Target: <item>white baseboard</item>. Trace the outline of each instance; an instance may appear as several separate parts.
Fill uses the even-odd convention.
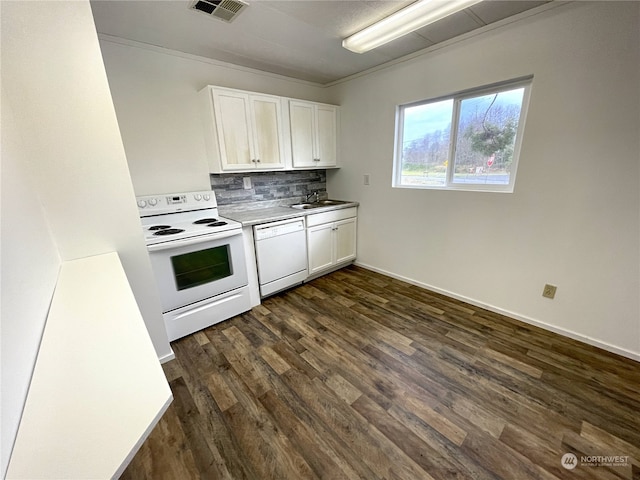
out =
[[[175,354],[171,348],[170,349],[170,353],[164,356],[160,357],[159,358],[160,363],[163,364],[175,359]]]
[[[623,348],[612,345],[579,333],[568,330],[513,312],[449,291],[406,277],[356,261],[354,264],[358,266],[432,291],[470,304],[523,322],[561,335],[605,350],[638,362],[640,362],[640,354]]]

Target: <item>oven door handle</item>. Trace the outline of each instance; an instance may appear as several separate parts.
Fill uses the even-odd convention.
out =
[[[198,244],[231,237],[243,234],[241,229],[235,229],[215,234],[207,234],[181,240],[169,241],[157,244],[149,245],[147,247],[148,251],[153,252]]]

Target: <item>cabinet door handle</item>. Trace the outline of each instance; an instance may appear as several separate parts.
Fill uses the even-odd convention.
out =
[[[259,163],[260,163],[261,160],[260,159],[256,159],[256,162]]]

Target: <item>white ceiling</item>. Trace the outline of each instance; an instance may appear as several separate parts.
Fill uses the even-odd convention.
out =
[[[486,0],[460,12],[365,54],[353,53],[341,47],[341,40],[415,0],[247,0],[249,4],[230,24],[189,8],[194,0],[124,0],[92,0],[91,4],[98,33],[118,37],[304,80],[325,84],[371,68],[546,3],[546,1],[512,0],[508,1]]]

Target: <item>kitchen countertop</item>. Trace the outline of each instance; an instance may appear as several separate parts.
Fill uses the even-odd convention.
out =
[[[267,207],[259,204],[267,202],[255,202],[247,204],[223,205],[217,207],[221,216],[238,222],[245,226],[249,226],[294,218],[303,217],[308,215],[341,209],[355,207],[359,206],[359,202],[350,202],[337,205],[331,205],[309,209],[295,209],[285,205],[275,205],[267,203]]]

